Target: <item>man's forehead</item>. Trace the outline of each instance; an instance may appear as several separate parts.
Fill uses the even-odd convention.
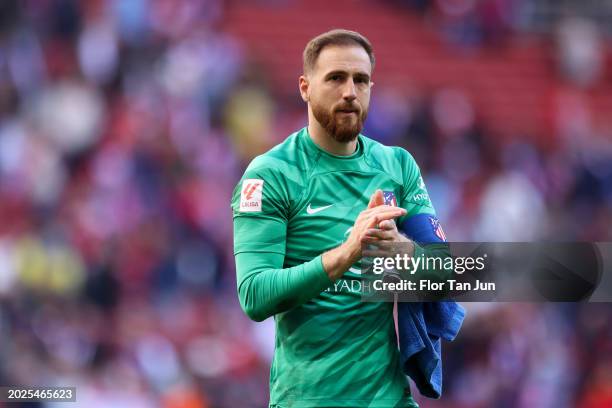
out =
[[[368,54],[361,46],[355,45],[347,46],[330,46],[323,48],[318,57],[315,66],[315,71],[325,74],[327,72],[337,71],[358,72],[362,72],[370,75],[372,67]]]

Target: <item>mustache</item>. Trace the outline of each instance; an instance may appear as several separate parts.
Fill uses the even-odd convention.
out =
[[[350,104],[344,104],[339,106],[334,109],[334,112],[351,112],[360,113],[361,111],[360,107],[356,105]]]

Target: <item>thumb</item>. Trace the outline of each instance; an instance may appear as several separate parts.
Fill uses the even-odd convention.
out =
[[[370,209],[384,204],[384,200],[382,192],[382,190],[378,189],[371,195],[370,201],[367,208]]]

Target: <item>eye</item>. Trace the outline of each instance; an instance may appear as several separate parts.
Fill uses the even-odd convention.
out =
[[[341,76],[336,74],[337,75],[334,75],[330,76],[329,80],[334,81],[339,81],[341,80]]]

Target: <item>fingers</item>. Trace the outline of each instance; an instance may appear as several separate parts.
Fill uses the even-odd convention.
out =
[[[402,208],[388,205],[380,205],[373,208],[362,211],[359,217],[367,217],[367,218],[381,214],[385,214],[389,212],[398,213],[404,215],[406,214],[406,210]]]
[[[354,225],[348,240],[354,245],[363,245],[363,243],[376,241],[377,246],[379,242],[390,242],[397,241],[398,235],[397,229],[392,229],[395,224],[393,219],[404,215],[407,213],[405,209],[393,206],[385,205],[378,205],[378,206],[362,211],[356,221]],[[370,231],[374,234],[367,234],[368,230],[376,230],[380,222],[386,227],[378,232]],[[374,196],[371,201],[372,205],[377,202]],[[389,220],[391,224],[384,223]]]
[[[380,206],[384,204],[384,200],[382,190],[378,189],[371,195],[370,200],[367,208],[369,209],[374,208],[378,206]]]
[[[384,199],[382,190],[379,189],[374,193],[375,197],[375,202],[376,206],[379,206],[384,205]]]
[[[402,216],[406,214],[406,210],[401,208],[393,207],[389,206],[389,208],[374,212],[369,214],[369,218],[366,225],[366,228],[372,228],[376,226],[381,222],[387,220],[391,220],[398,217]],[[377,210],[383,207],[378,207],[374,210]]]
[[[376,193],[379,191],[377,190],[371,195],[367,208],[368,209],[374,208],[376,205],[375,206],[376,198]]]
[[[387,230],[371,228],[366,231],[364,236],[361,242],[374,242],[378,240],[393,240],[396,235],[394,231],[391,230]]]
[[[381,204],[374,207],[368,208],[363,210],[360,214],[361,216],[366,215],[374,213],[381,211],[392,209],[398,210],[402,210],[406,211],[406,210],[400,207],[385,204]]]
[[[379,229],[386,230],[396,230],[397,228],[396,223],[392,220],[385,220],[381,222],[380,222],[378,226]]]

